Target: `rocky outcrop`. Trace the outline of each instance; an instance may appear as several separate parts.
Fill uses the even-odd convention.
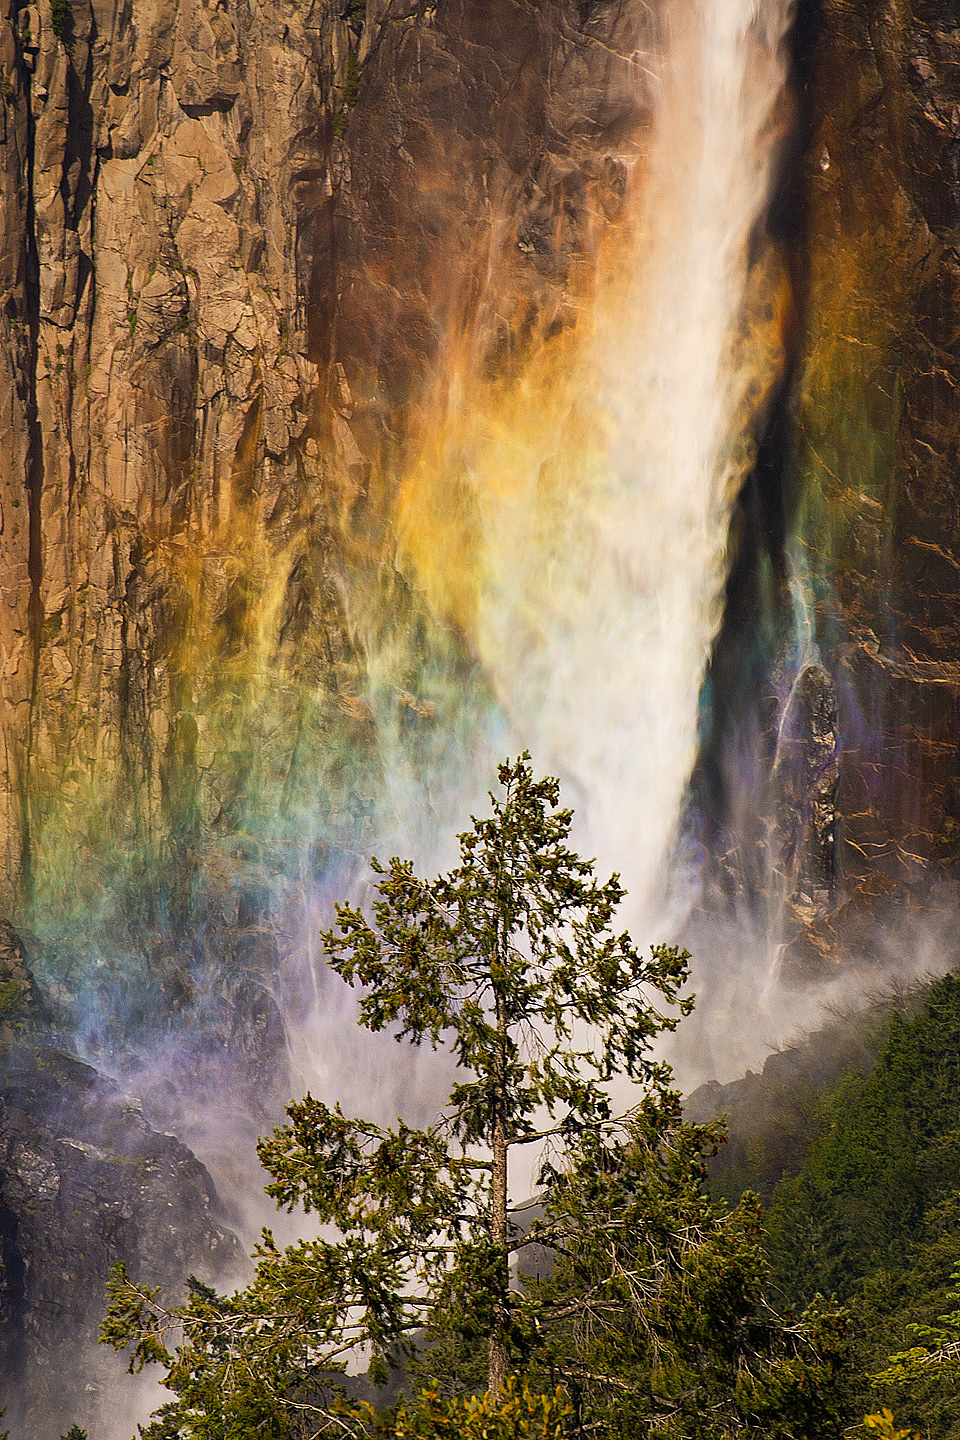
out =
[[[913,6],[821,7],[808,61],[810,143],[806,164],[809,288],[804,356],[797,387],[797,465],[801,493],[797,532],[807,557],[825,655],[837,688],[843,751],[840,764],[838,862],[850,886],[879,871],[897,881],[916,882],[925,866],[946,864],[958,805],[958,726],[960,722],[960,516],[956,465],[960,440],[960,302],[958,168],[960,161],[960,49],[953,6],[932,0]]]
[[[162,864],[175,905],[186,906],[201,829],[241,829],[250,771],[271,764],[246,720],[255,707],[257,600],[267,590],[280,606],[286,574],[301,565],[296,619],[320,618],[316,646],[298,662],[323,674],[351,664],[349,649],[323,629],[342,630],[341,605],[323,575],[324,497],[306,441],[318,374],[308,337],[331,182],[328,159],[335,72],[346,63],[348,24],[322,5],[295,11],[182,3],[53,6],[43,3],[12,12],[3,33],[3,275],[4,433],[0,449],[4,604],[0,613],[5,743],[3,837],[7,888],[36,899],[53,891],[86,909],[98,890],[148,892]],[[226,692],[229,715],[220,731],[205,702]]]
[[[211,1279],[238,1268],[242,1258],[239,1243],[225,1226],[212,1182],[201,1163],[172,1136],[156,1133],[145,1120],[139,1103],[86,1065],[43,1043],[7,1044],[2,1055],[0,1113],[0,1367],[7,1422],[15,1435],[60,1434],[72,1423],[109,1423],[111,1391],[117,1392],[122,1366],[115,1356],[95,1348],[105,1302],[105,1282],[111,1266],[124,1259],[143,1282],[163,1285],[174,1295],[192,1270]]]

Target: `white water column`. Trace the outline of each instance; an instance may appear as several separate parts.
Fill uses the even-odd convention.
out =
[[[791,18],[791,0],[668,0],[663,55],[637,57],[637,67],[657,73],[654,122],[642,158],[630,157],[634,212],[628,256],[604,282],[582,387],[590,387],[595,420],[580,449],[575,425],[560,441],[547,502],[535,476],[524,493],[489,500],[485,513],[488,581],[483,597],[480,645],[502,703],[541,772],[556,767],[578,812],[578,842],[607,869],[619,869],[632,897],[627,917],[642,936],[676,920],[677,893],[666,878],[685,791],[696,756],[698,695],[720,619],[731,505],[752,461],[752,429],[780,359],[776,310],[777,267],[762,227],[788,108],[786,38]],[[570,483],[557,487],[556,471],[567,471]]]

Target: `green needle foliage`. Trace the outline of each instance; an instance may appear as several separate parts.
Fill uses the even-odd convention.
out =
[[[848,1307],[859,1412],[876,1411],[867,1428],[872,1435],[919,1435],[925,1440],[954,1440],[960,1433],[960,1221],[958,1097],[960,1093],[960,976],[954,973],[926,983],[924,995],[906,995],[905,1015],[885,1001],[868,1024],[881,1022],[872,1067],[859,1060],[832,1082],[805,1096],[803,1124],[794,1127],[784,1151],[777,1155],[768,1128],[761,1145],[745,1126],[739,1175],[719,1178],[728,1193],[734,1193],[745,1178],[772,1197],[763,1222],[773,1290],[799,1306],[818,1292],[834,1295]],[[864,1016],[847,1021],[863,1034]]]
[[[146,1436],[281,1440],[383,1427],[386,1434],[515,1436],[600,1429],[612,1434],[812,1440],[838,1432],[817,1425],[826,1412],[836,1421],[843,1323],[834,1311],[783,1322],[766,1306],[755,1203],[748,1198],[732,1216],[704,1196],[704,1158],[719,1142],[718,1128],[684,1126],[668,1069],[651,1058],[651,1043],[692,1006],[681,994],[689,956],[675,947],[655,946],[645,957],[613,922],[624,892],[616,874],[603,884],[567,844],[571,821],[554,779],[536,780],[527,756],[500,766],[491,814],[460,836],[460,863],[446,875],[421,880],[409,861],[372,862],[377,879],[370,911],[339,905],[337,928],[324,936],[331,966],[360,991],[360,1022],[372,1031],[390,1027],[399,1040],[450,1048],[459,1070],[444,1112],[431,1128],[381,1127],[308,1096],[288,1106],[288,1122],[258,1147],[277,1206],[315,1213],[325,1232],[281,1250],[264,1230],[251,1285],[227,1298],[192,1280],[187,1304],[171,1308],[120,1268],[112,1278],[103,1339],[118,1349],[129,1345],[131,1369],[158,1362],[176,1399],[161,1411]],[[336,1379],[359,1346],[373,1355],[372,1377],[421,1344],[439,1380],[386,1420],[347,1400]],[[524,1231],[508,1210],[509,1157],[529,1144],[541,1146],[542,1219]],[[643,1085],[642,1104],[626,1115],[614,1115],[606,1083],[618,1075]],[[525,1252],[552,1257],[544,1280],[517,1276],[516,1259]],[[532,1376],[537,1391],[515,1387],[515,1373]]]
[[[938,1323],[934,1325],[907,1323],[906,1330],[918,1343],[906,1350],[893,1354],[884,1369],[872,1378],[876,1385],[899,1385],[926,1378],[933,1372],[950,1378],[954,1383],[960,1371],[960,1309],[955,1309],[937,1317]],[[955,1303],[960,1302],[960,1290],[947,1291],[946,1299]],[[960,1269],[953,1274],[953,1281],[960,1284]]]
[[[270,1190],[280,1204],[304,1203],[348,1233],[371,1235],[386,1284],[418,1295],[390,1311],[392,1330],[368,1324],[365,1339],[379,1350],[404,1331],[431,1325],[437,1296],[443,1296],[445,1317],[488,1339],[488,1385],[495,1396],[508,1375],[516,1305],[509,1288],[509,1256],[527,1242],[508,1233],[508,1156],[512,1149],[549,1138],[569,1147],[612,1120],[605,1082],[619,1074],[664,1090],[669,1074],[649,1058],[651,1039],[678,1022],[655,1007],[652,994],[687,1013],[692,1003],[677,994],[687,974],[687,953],[659,945],[643,958],[626,932],[614,932],[613,919],[624,892],[617,875],[599,885],[590,864],[567,847],[572,812],[558,809],[559,783],[552,778],[536,781],[527,755],[497,770],[504,797],[491,796],[493,814],[460,836],[461,864],[433,881],[419,880],[411,863],[394,858],[388,870],[373,862],[378,881],[372,926],[358,908],[338,906],[339,933],[325,936],[330,962],[347,981],[363,986],[360,1021],[373,1031],[395,1025],[398,1039],[449,1045],[466,1078],[453,1086],[441,1126],[421,1134],[381,1132],[361,1122],[346,1122],[309,1099],[289,1110],[293,1124],[261,1147],[261,1160],[276,1178]],[[359,1186],[360,1211],[339,1206],[344,1162],[331,1140],[343,1125],[356,1147],[350,1157],[349,1189]],[[396,1267],[398,1224],[404,1229],[401,1266]],[[384,1178],[371,1196],[370,1174]]]
[[[507,1378],[500,1395],[494,1401],[488,1393],[482,1396],[462,1396],[446,1401],[434,1386],[425,1387],[413,1406],[402,1400],[389,1419],[387,1430],[393,1440],[565,1440],[572,1409],[561,1387],[552,1394],[533,1393],[525,1381],[519,1387],[512,1376]]]
[[[685,1125],[676,1094],[660,1102],[649,1099],[627,1120],[625,1136],[588,1137],[569,1172],[554,1176],[540,1238],[555,1256],[551,1273],[529,1289],[543,1304],[542,1343],[527,1365],[533,1383],[544,1386],[561,1375],[575,1403],[581,1430],[599,1430],[604,1436],[680,1440],[836,1440],[851,1414],[846,1317],[817,1298],[801,1315],[782,1316],[771,1305],[759,1202],[748,1194],[732,1212],[706,1195],[706,1162],[722,1137],[719,1128]]]

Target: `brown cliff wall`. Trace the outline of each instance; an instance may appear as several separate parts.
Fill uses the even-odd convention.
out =
[[[311,7],[137,0],[112,10],[73,0],[64,24],[45,1],[10,12],[2,36],[2,442],[0,446],[2,845],[6,894],[41,933],[111,927],[136,949],[136,934],[252,906],[284,876],[322,868],[331,852],[350,852],[379,782],[384,728],[421,735],[433,704],[423,692],[424,604],[396,569],[391,490],[426,416],[441,403],[451,354],[468,348],[475,374],[516,370],[543,341],[573,328],[625,190],[621,155],[645,125],[645,104],[626,57],[656,44],[656,15],[620,0],[598,3],[316,3]],[[800,88],[808,141],[796,161],[802,223],[794,251],[799,323],[785,470],[775,478],[815,620],[819,654],[781,731],[798,766],[768,754],[790,814],[774,860],[801,901],[828,912],[875,873],[897,882],[955,861],[960,812],[957,766],[957,303],[957,33],[948,6],[824,2],[801,7]],[[365,657],[391,631],[402,658],[372,713]]]
[[[792,252],[798,318],[791,380],[772,428],[765,460],[744,499],[739,532],[745,539],[732,579],[730,611],[713,666],[722,714],[699,784],[719,821],[712,837],[725,904],[773,902],[774,938],[792,941],[784,960],[792,975],[809,975],[855,959],[889,958],[881,933],[898,912],[949,908],[960,859],[960,449],[960,37],[954,5],[873,0],[852,5],[815,0],[800,6],[795,43],[800,120],[797,152],[777,206]]]
[[[267,553],[295,544],[294,532],[316,530],[322,502],[303,442],[318,375],[308,342],[315,260],[331,192],[327,161],[335,72],[346,63],[347,25],[323,7],[73,4],[64,24],[44,2],[10,14],[4,30],[3,346],[4,433],[0,461],[2,507],[5,782],[2,826],[6,885],[72,890],[82,908],[129,852],[153,853],[182,864],[200,823],[198,767],[206,765],[199,708],[206,683],[243,690],[248,588],[257,585]],[[221,774],[206,809],[234,801]]]
[[[302,8],[180,1],[93,11],[77,0],[58,36],[47,2],[14,16],[6,34],[4,187],[7,438],[0,456],[6,596],[0,626],[5,664],[3,846],[6,893],[40,934],[111,931],[137,949],[137,935],[235,907],[351,846],[379,782],[378,724],[368,705],[364,662],[373,632],[423,633],[423,605],[396,570],[391,495],[417,425],[442,388],[449,349],[471,347],[477,368],[518,366],[544,339],[574,325],[604,231],[617,222],[625,188],[620,150],[646,118],[630,55],[655,39],[649,10],[629,3],[376,3]],[[413,652],[388,687],[386,725],[405,733],[430,717]]]
[[[960,40],[954,7],[933,3],[822,7],[812,62],[810,151],[806,159],[809,203],[809,325],[797,401],[798,461],[803,488],[801,533],[838,694],[845,753],[841,766],[839,864],[849,885],[878,870],[897,880],[915,880],[921,867],[956,850],[960,716],[960,450]]]

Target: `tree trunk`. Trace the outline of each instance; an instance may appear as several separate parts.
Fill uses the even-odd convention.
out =
[[[502,1390],[507,1373],[508,1362],[504,1336],[506,1321],[506,1294],[508,1286],[507,1261],[507,1137],[506,1133],[505,1056],[506,1022],[504,1000],[498,992],[496,1013],[498,1037],[494,1074],[491,1199],[491,1241],[498,1253],[497,1294],[494,1307],[494,1326],[489,1342],[488,1386],[491,1398],[496,1398]]]

